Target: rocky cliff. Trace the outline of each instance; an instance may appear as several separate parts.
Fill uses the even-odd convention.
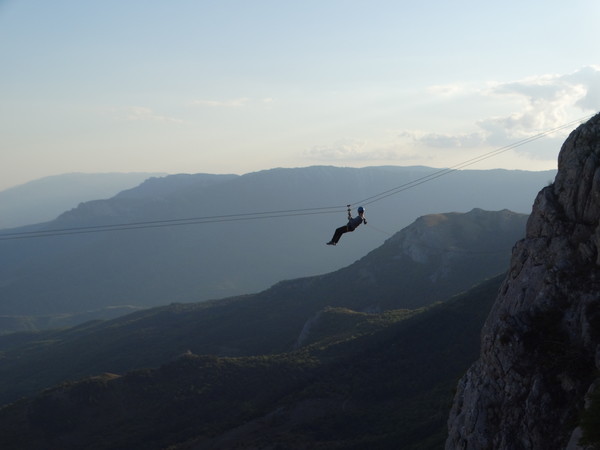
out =
[[[526,237],[514,247],[509,271],[482,331],[480,358],[460,380],[448,424],[450,430],[445,449],[555,449],[576,447],[579,417],[584,407],[586,394],[591,391],[600,372],[600,114],[570,133],[560,152],[557,175],[553,184],[542,189],[537,196],[527,226]]]

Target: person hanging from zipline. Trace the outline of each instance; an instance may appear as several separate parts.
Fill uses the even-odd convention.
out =
[[[357,210],[358,212],[358,216],[352,218],[351,212],[350,205],[348,205],[348,223],[345,225],[336,229],[331,241],[327,242],[327,245],[336,245],[343,234],[347,232],[351,232],[355,230],[361,223],[368,224],[364,216],[365,210],[361,205]]]

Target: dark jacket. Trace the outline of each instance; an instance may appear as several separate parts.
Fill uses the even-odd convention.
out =
[[[364,222],[366,225],[366,221],[363,217],[359,216],[352,218],[349,219],[347,226],[349,231],[352,231],[357,228],[360,224]]]

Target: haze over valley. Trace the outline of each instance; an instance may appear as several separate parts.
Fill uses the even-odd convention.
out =
[[[421,167],[375,167],[358,169],[315,166],[295,169],[276,169],[242,175],[176,175],[150,179],[109,199],[85,202],[50,222],[7,231],[13,233],[149,222],[199,217],[223,216],[268,211],[298,211],[290,217],[271,217],[186,225],[178,223],[162,228],[138,228],[134,229],[30,238],[0,240],[0,313],[21,323],[32,324],[19,318],[37,316],[38,324],[48,320],[50,315],[75,321],[126,312],[128,308],[213,299],[261,291],[282,280],[320,274],[339,269],[363,256],[422,215],[441,212],[467,212],[475,208],[528,213],[536,192],[550,181],[555,172],[497,171],[458,171],[429,181],[366,206],[369,224],[345,236],[335,249],[325,246],[335,229],[346,222],[345,204],[439,173],[436,169]],[[303,214],[302,209],[340,205],[327,214]],[[71,314],[82,314],[78,320]]]

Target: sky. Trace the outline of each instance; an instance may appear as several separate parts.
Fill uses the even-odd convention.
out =
[[[381,165],[448,167],[588,116],[600,110],[600,67],[597,26],[600,15],[598,0],[521,0],[489,1],[283,0],[0,0],[0,190],[46,176],[74,172],[246,173],[270,168],[327,165],[354,167]],[[557,154],[570,129],[557,132],[469,167],[541,170],[556,168]]]

